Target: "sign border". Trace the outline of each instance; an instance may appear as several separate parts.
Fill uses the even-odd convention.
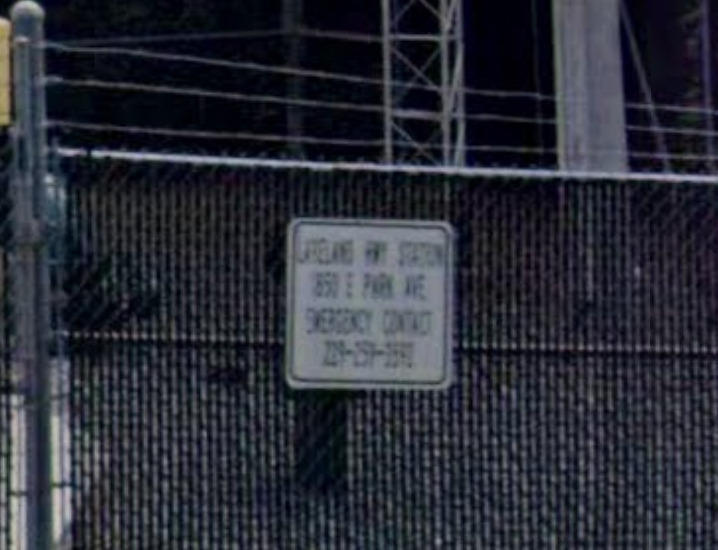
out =
[[[454,337],[454,282],[455,232],[450,223],[445,221],[428,220],[361,218],[333,218],[297,217],[292,219],[288,225],[286,241],[286,251],[287,255],[285,341],[284,368],[286,382],[292,389],[299,390],[415,390],[446,390],[452,385],[454,376],[453,341]],[[447,253],[445,259],[445,301],[446,328],[444,336],[444,362],[441,379],[435,381],[408,381],[404,382],[373,380],[320,380],[303,378],[294,374],[293,349],[294,344],[293,325],[295,310],[293,286],[295,279],[296,262],[294,260],[298,230],[302,225],[347,226],[353,225],[398,228],[442,230],[447,238]]]

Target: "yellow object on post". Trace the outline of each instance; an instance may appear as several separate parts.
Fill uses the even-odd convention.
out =
[[[6,18],[0,18],[0,127],[8,127],[11,123],[12,115],[11,98],[12,94],[11,85],[11,24]]]

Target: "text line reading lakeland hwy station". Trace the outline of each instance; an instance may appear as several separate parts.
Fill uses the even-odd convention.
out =
[[[346,266],[354,265],[358,255],[356,243],[352,240],[332,240],[325,238],[311,238],[302,243],[297,259],[299,264],[304,264]],[[445,263],[445,249],[442,244],[420,241],[403,241],[398,243],[398,257],[397,266],[402,267],[429,268],[443,267]],[[387,243],[382,241],[369,241],[362,252],[365,265],[383,265],[387,257]]]

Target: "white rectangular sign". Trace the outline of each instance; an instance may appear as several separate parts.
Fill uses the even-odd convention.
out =
[[[286,373],[288,382],[293,388],[356,389],[445,389],[452,381],[453,281],[453,231],[448,223],[427,221],[323,219],[294,219],[288,228],[288,243]]]

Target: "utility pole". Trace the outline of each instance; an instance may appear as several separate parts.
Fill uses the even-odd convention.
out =
[[[557,108],[557,128],[559,167],[563,170],[625,172],[628,168],[626,147],[623,76],[620,34],[620,0],[553,0],[554,41]]]
[[[15,358],[21,373],[24,393],[26,436],[26,547],[35,550],[51,550],[53,544],[50,355],[50,280],[49,271],[46,192],[46,117],[44,79],[44,10],[35,2],[23,0],[12,7],[14,98],[16,119],[13,131],[14,161],[12,179],[15,243],[13,267],[13,283],[16,323]]]

